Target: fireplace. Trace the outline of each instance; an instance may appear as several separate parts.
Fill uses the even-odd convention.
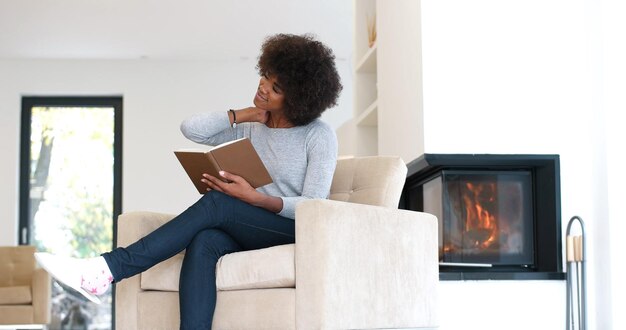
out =
[[[439,221],[439,247],[440,277],[445,280],[466,279],[563,279],[561,251],[559,161],[558,155],[503,155],[425,154],[408,164],[408,174],[399,208],[426,212],[436,215]]]

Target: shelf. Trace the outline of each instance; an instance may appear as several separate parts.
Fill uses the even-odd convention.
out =
[[[377,126],[378,122],[377,118],[378,102],[376,99],[370,106],[357,117],[356,121],[356,125],[359,126]]]
[[[357,64],[356,68],[356,72],[361,73],[376,73],[377,55],[377,44],[374,44],[364,55]]]

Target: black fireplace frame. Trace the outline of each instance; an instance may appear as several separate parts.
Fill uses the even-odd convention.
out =
[[[484,170],[488,171],[509,170],[524,170],[532,173],[534,233],[534,265],[526,265],[517,267],[507,266],[480,267],[440,266],[440,280],[561,280],[565,279],[562,262],[561,210],[560,181],[560,162],[559,155],[539,155],[519,154],[515,155],[501,154],[424,154],[407,165],[408,169],[406,181],[398,208],[408,209],[411,191],[427,182],[444,170]],[[424,211],[419,209],[412,209],[416,211]]]

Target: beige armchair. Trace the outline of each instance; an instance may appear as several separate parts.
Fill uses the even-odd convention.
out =
[[[43,269],[35,267],[36,263],[34,258],[35,246],[12,246],[10,247],[0,247],[0,325],[12,325],[19,329],[21,325],[41,325],[50,323],[51,297],[51,277]]]
[[[330,200],[312,200],[299,203],[296,212],[296,244],[284,245],[226,255],[218,261],[217,278],[218,294],[213,329],[355,329],[378,328],[436,328],[438,272],[437,255],[437,220],[433,215],[396,209],[408,169],[398,157],[363,157],[339,160],[333,181]],[[181,254],[159,264],[145,272],[116,284],[116,325],[118,329],[175,329],[179,328],[178,281],[182,260]],[[144,212],[122,214],[118,220],[118,245],[125,246],[146,235],[174,216]]]

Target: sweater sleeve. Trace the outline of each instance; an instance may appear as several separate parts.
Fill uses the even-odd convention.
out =
[[[280,197],[283,201],[283,209],[277,214],[288,218],[295,219],[295,210],[297,203],[309,199],[324,199],[328,198],[336,165],[338,148],[336,135],[330,128],[325,126],[318,134],[311,134],[307,140],[307,166],[303,186],[302,195],[293,197]]]
[[[239,138],[241,134],[239,126],[234,129],[230,126],[229,113],[225,112],[208,112],[196,114],[189,117],[181,123],[180,128],[183,135],[188,139],[197,143],[209,145],[216,145]]]

